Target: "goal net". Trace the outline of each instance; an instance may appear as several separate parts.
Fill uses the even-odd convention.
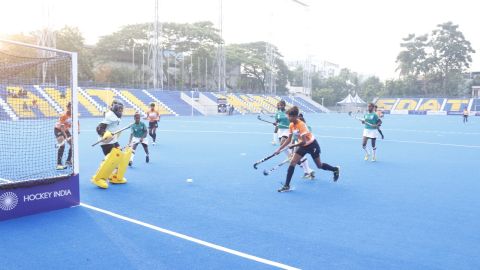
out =
[[[78,117],[76,99],[76,54],[68,52],[9,41],[0,39],[0,188],[28,185],[34,185],[46,182],[57,181],[78,173],[78,155],[75,149],[78,135]]]

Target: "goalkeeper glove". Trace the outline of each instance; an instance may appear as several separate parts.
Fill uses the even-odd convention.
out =
[[[105,131],[105,132],[102,137],[103,140],[107,140],[112,138],[113,136],[111,132],[109,131]]]

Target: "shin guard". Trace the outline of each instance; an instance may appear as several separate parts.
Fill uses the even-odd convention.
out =
[[[132,155],[132,148],[128,147],[127,147],[123,153],[121,153],[121,159],[119,163],[118,162],[118,167],[116,171],[110,177],[110,182],[114,184],[122,184],[127,182],[127,180],[124,176],[128,167],[128,164]]]
[[[120,162],[123,154],[120,149],[116,148],[113,148],[109,154],[105,157],[105,159],[100,165],[96,173],[92,178],[92,183],[102,188],[106,188],[108,187],[108,183],[106,181],[112,172],[113,172]]]

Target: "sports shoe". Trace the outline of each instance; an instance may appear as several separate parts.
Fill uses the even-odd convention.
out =
[[[104,179],[99,179],[97,180],[93,178],[92,177],[91,181],[93,184],[101,188],[106,189],[108,188],[108,184],[106,180]]]
[[[271,145],[276,145],[276,142],[274,141],[270,142],[273,144]]]
[[[66,166],[59,164],[56,166],[56,170],[62,170],[66,169]]]
[[[367,161],[369,160],[369,154],[365,154],[364,160]]]
[[[287,186],[285,185],[283,186],[279,189],[276,191],[281,192],[286,192],[290,191],[290,186]]]
[[[155,146],[156,144],[156,142],[152,142],[152,145]]]
[[[72,166],[72,161],[68,161],[70,160],[66,161],[65,165],[68,166]]]
[[[149,163],[149,156],[147,154],[146,159],[146,163]]]
[[[336,167],[336,169],[333,173],[334,176],[333,179],[335,183],[339,178],[340,172],[340,167]]]
[[[309,175],[309,179],[313,180],[315,177],[315,171],[311,171]]]
[[[372,156],[372,157],[371,161],[374,162],[376,162],[376,156]]]
[[[116,174],[112,175],[109,179],[110,183],[115,184],[123,184],[127,183],[127,179],[126,178],[120,179],[118,178]]]
[[[306,179],[310,177],[310,174],[308,173],[304,173],[303,178]]]
[[[133,163],[131,162],[133,161],[129,161],[128,166],[131,167]]]

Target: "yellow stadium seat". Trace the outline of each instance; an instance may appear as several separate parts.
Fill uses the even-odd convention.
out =
[[[56,102],[62,107],[62,109],[66,107],[67,103],[71,100],[71,92],[68,88],[65,94],[65,98],[61,98],[61,94],[59,90],[52,88],[45,88],[44,91]],[[89,101],[82,95],[79,93],[77,94],[78,102],[81,104],[85,107],[92,116],[100,116],[104,114],[100,111]]]
[[[86,89],[85,91],[88,95],[97,97],[104,102],[107,107],[112,103],[114,99],[117,99],[115,93],[112,91],[108,89],[103,89],[99,90],[95,89]],[[123,115],[129,116],[133,116],[136,112],[137,111],[133,108],[124,106]]]
[[[144,112],[148,111],[151,108],[145,104],[128,90],[123,90],[121,91],[120,91],[123,96],[131,102],[138,107]],[[156,107],[160,115],[168,115],[173,114],[162,104],[158,104],[156,103],[155,109]]]
[[[33,111],[34,101],[36,102],[36,106],[41,113],[46,117],[53,117],[58,115],[55,109],[44,99],[39,97],[31,92],[27,90],[25,97],[7,97],[7,102],[19,118],[27,118],[38,117]],[[16,93],[20,92],[18,91],[24,89],[21,87],[8,86],[6,91],[12,91]]]

